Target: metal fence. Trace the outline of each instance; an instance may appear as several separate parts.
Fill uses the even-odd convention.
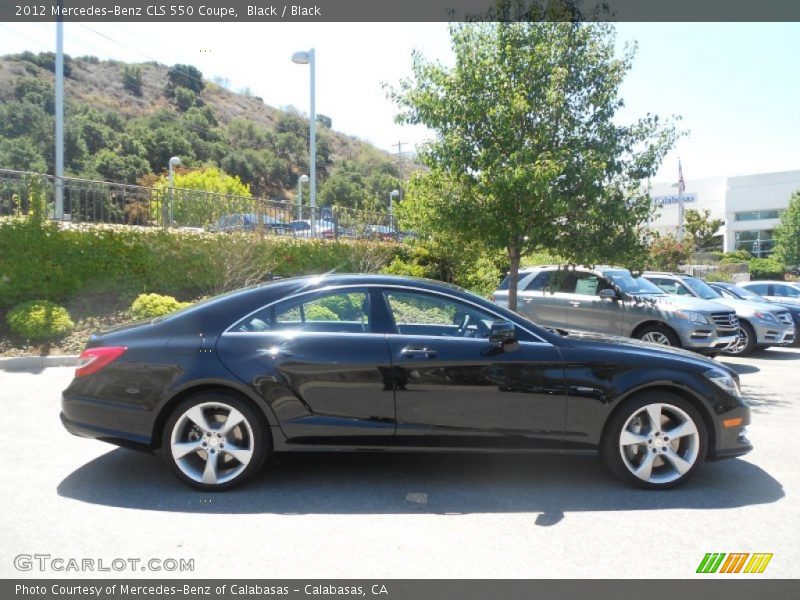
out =
[[[221,232],[250,231],[265,234],[284,235],[302,238],[365,238],[391,241],[403,239],[407,234],[398,231],[393,216],[388,213],[370,212],[335,206],[312,208],[306,205],[259,198],[235,196],[188,189],[148,187],[64,177],[62,181],[63,193],[63,215],[59,220],[75,223],[96,223],[151,227],[163,227]],[[43,197],[47,214],[53,219],[56,178],[49,175],[0,169],[0,216],[26,215],[37,208],[34,196],[37,192]]]

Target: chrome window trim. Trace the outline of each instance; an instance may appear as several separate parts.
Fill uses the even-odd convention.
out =
[[[268,332],[253,332],[231,331],[233,327],[257,313],[281,302],[320,292],[353,289],[369,289],[373,288],[384,289],[395,289],[426,293],[435,295],[473,306],[478,309],[491,314],[499,319],[509,320],[502,315],[477,303],[447,293],[414,286],[407,286],[395,284],[385,284],[369,283],[367,284],[353,284],[333,285],[299,292],[276,300],[260,307],[237,320],[225,329],[221,335],[232,334],[262,334]],[[395,335],[405,335],[397,333],[382,333],[362,332],[358,333],[342,332],[307,332],[317,335],[321,333],[329,335],[378,335],[382,336]],[[551,343],[543,339],[536,333],[514,321],[515,326],[526,332],[539,341],[530,341],[526,343],[537,343],[552,345]],[[440,339],[448,336],[432,336]],[[300,331],[296,333],[304,333]]]

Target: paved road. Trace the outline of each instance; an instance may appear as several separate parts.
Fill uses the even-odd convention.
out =
[[[182,486],[169,474],[161,459],[70,436],[58,421],[59,393],[73,375],[71,368],[51,368],[36,372],[0,372],[0,404],[5,451],[0,476],[4,509],[0,514],[0,577],[17,577],[12,558],[21,553],[110,560],[117,558],[192,558],[199,577],[506,577],[607,577],[690,578],[705,552],[773,552],[766,577],[800,577],[800,471],[797,458],[800,427],[800,350],[769,350],[749,359],[723,359],[740,371],[746,394],[754,408],[750,436],[757,449],[745,458],[706,465],[689,485],[671,492],[651,493],[629,489],[613,478],[597,460],[568,457],[448,456],[318,456],[282,458],[242,489],[222,494],[200,494]],[[125,572],[126,576],[164,574]],[[86,576],[69,572],[49,576]]]

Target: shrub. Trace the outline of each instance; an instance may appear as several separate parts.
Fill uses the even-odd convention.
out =
[[[719,261],[723,264],[728,263],[735,264],[746,263],[752,259],[753,259],[753,255],[749,251],[740,249],[735,251],[724,253]]]
[[[122,72],[122,79],[124,88],[135,96],[142,97],[142,73],[143,71],[141,65],[124,65]]]
[[[310,321],[340,321],[341,319],[330,309],[324,306],[317,304],[312,304],[306,307],[305,314],[306,319]]]
[[[63,307],[45,300],[34,300],[17,305],[7,314],[7,321],[12,331],[31,341],[41,341],[55,339],[62,337],[68,333],[75,327],[67,310]]]
[[[730,283],[733,282],[732,278],[730,274],[724,271],[711,271],[705,276],[705,280],[711,282],[726,282]]]
[[[177,301],[174,297],[152,293],[150,294],[140,294],[134,301],[131,306],[130,311],[132,316],[137,319],[148,319],[161,316],[168,314],[191,305],[191,303]]]
[[[750,273],[752,279],[777,279],[782,280],[785,272],[785,266],[776,259],[772,258],[753,258],[748,262]]]

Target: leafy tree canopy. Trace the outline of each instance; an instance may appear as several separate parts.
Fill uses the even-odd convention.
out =
[[[776,258],[785,265],[795,267],[800,265],[800,189],[793,194],[788,208],[781,216],[780,223],[774,232],[774,236],[776,244],[774,253]]]
[[[624,105],[618,91],[635,53],[631,47],[620,57],[615,57],[614,30],[610,24],[538,23],[463,23],[450,26],[455,65],[451,68],[426,60],[419,52],[413,55],[413,76],[389,92],[401,108],[400,123],[427,125],[437,136],[418,155],[429,171],[415,175],[406,209],[410,228],[479,239],[490,249],[506,249],[511,271],[510,307],[516,309],[516,282],[520,257],[543,247],[573,262],[642,262],[646,253],[645,223],[653,208],[642,182],[653,174],[678,135],[673,124],[650,114],[629,125],[619,124],[615,114]]]
[[[694,249],[698,251],[706,251],[714,249],[721,249],[721,238],[715,235],[724,222],[722,219],[710,219],[710,210],[706,209],[701,212],[693,209],[686,209],[684,217],[684,229],[689,242],[693,245]]]

